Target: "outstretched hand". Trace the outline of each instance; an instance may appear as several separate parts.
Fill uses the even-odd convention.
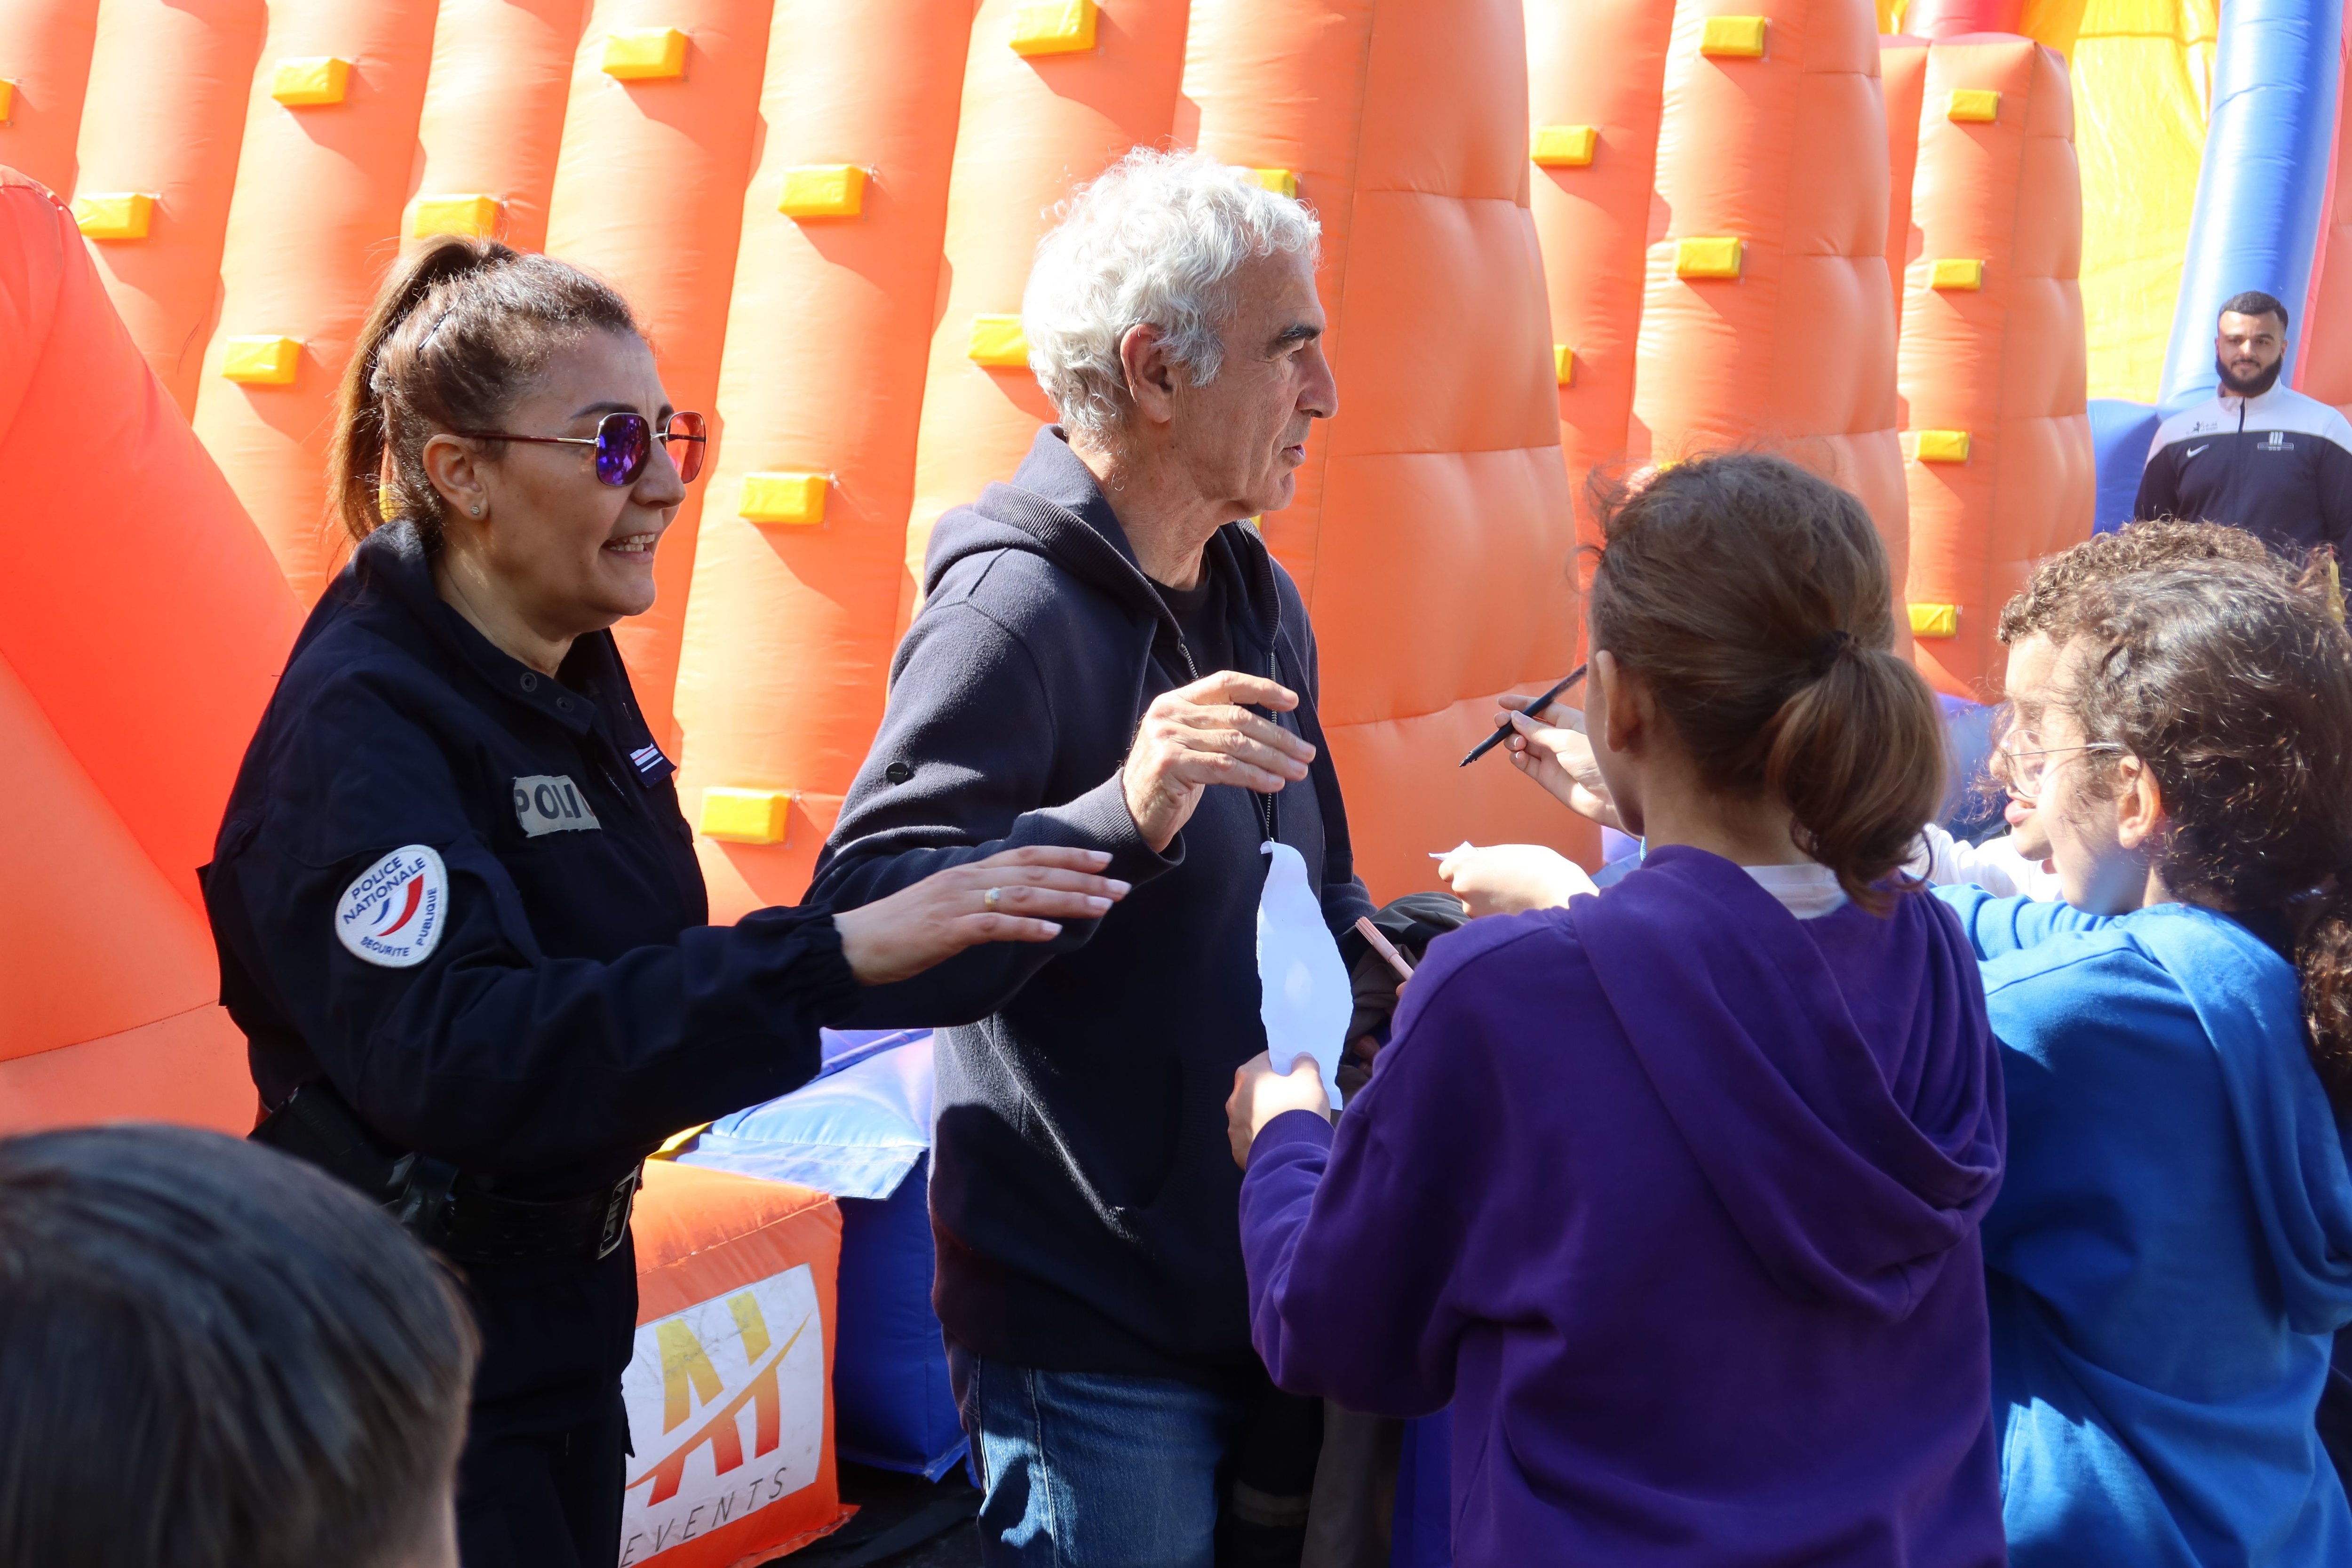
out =
[[[1496,727],[1509,727],[1514,732],[1503,742],[1516,767],[1580,815],[1604,826],[1622,830],[1623,826],[1585,729],[1583,711],[1557,702],[1532,716],[1521,710],[1522,699],[1507,695],[1498,700],[1503,710],[1495,715]]]
[[[1062,920],[1099,918],[1129,890],[1129,884],[1098,875],[1112,858],[1106,852],[1036,845],[1010,850],[935,874],[872,903],[834,914],[845,957],[860,984],[881,984],[910,977],[976,944],[999,941],[1043,942],[1060,935]]]
[[[1572,897],[1599,890],[1587,873],[1578,864],[1547,847],[1531,845],[1472,846],[1465,844],[1443,857],[1437,874],[1474,919],[1496,914],[1517,913],[1538,909],[1565,907]]]
[[[1144,716],[1122,773],[1126,803],[1141,836],[1155,853],[1164,851],[1192,815],[1207,786],[1230,784],[1269,795],[1305,778],[1317,749],[1267,719],[1248,710],[1248,704],[1285,712],[1298,706],[1297,694],[1269,679],[1221,670],[1155,700]]]
[[[1275,1118],[1291,1110],[1307,1110],[1328,1117],[1330,1107],[1318,1066],[1312,1057],[1303,1054],[1296,1058],[1287,1075],[1274,1071],[1268,1052],[1261,1052],[1235,1070],[1234,1089],[1226,1103],[1229,1142],[1236,1163],[1246,1170],[1248,1154],[1256,1135]]]

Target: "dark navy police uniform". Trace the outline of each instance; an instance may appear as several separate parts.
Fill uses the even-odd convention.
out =
[[[280,1108],[299,1089],[348,1107],[387,1155],[411,1152],[453,1175],[444,1247],[465,1274],[486,1342],[460,1480],[460,1538],[465,1568],[609,1568],[615,1559],[627,1436],[618,1380],[631,1355],[637,1294],[625,1207],[635,1169],[669,1133],[789,1090],[817,1070],[820,1025],[847,1014],[857,990],[826,909],[771,909],[715,928],[667,761],[645,726],[610,633],[579,637],[554,679],[499,651],[435,594],[429,551],[411,524],[393,523],[369,538],[310,616],[242,767],[204,885],[223,970],[223,1001],[249,1038],[251,1067],[265,1105]],[[536,1216],[574,1214],[586,1205],[590,1239],[550,1257]]]

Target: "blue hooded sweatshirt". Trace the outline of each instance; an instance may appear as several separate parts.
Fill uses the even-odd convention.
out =
[[[2167,903],[2111,919],[1963,887],[1937,889],[1958,912],[1982,963],[1991,1026],[2002,1044],[2010,1136],[2006,1184],[1983,1226],[1992,1314],[1995,1420],[2001,1430],[2005,1528],[2019,1568],[2112,1563],[2143,1568],[2352,1563],[2352,1512],[2313,1426],[2335,1330],[2352,1320],[2352,1186],[2338,1124],[2307,1054],[2295,970],[2239,921],[2189,905]]]

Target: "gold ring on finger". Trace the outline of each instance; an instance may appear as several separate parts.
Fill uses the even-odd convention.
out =
[[[992,887],[983,893],[983,909],[990,912],[996,912],[999,909],[1003,890],[1001,887]]]

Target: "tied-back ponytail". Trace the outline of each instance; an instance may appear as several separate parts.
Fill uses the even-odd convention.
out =
[[[1591,599],[1593,644],[1643,674],[1709,787],[1738,797],[1772,796],[1789,806],[1794,847],[1833,871],[1848,895],[1874,910],[1887,907],[1885,881],[1915,854],[1921,829],[1941,802],[1946,767],[1942,729],[1932,693],[1912,666],[1894,653],[1893,587],[1885,551],[1862,504],[1848,493],[1777,457],[1741,454],[1696,459],[1664,471],[1639,491],[1603,499],[1603,541]]]
[[[328,494],[335,519],[357,540],[395,516],[410,519],[430,542],[437,537],[445,509],[424,469],[423,446],[436,430],[495,427],[541,372],[550,354],[587,329],[640,333],[629,307],[612,288],[570,264],[486,239],[444,235],[427,242],[395,265],[378,294],[344,373],[330,454]]]

